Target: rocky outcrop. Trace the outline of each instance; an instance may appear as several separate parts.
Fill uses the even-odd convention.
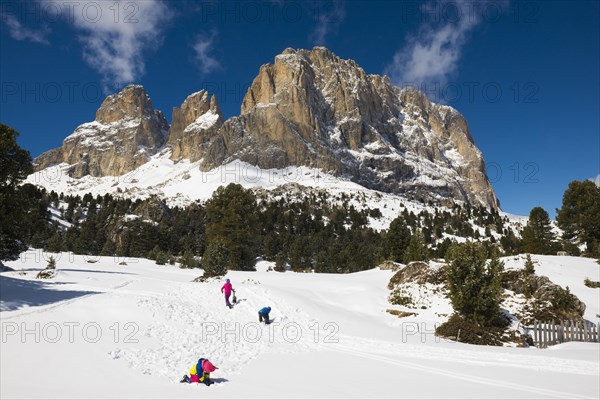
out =
[[[566,289],[554,283],[547,276],[532,275],[528,275],[525,270],[508,270],[503,272],[502,277],[502,286],[506,289],[514,292],[518,294],[526,294],[529,298],[520,311],[517,313],[520,320],[526,324],[531,324],[536,320],[541,321],[581,319],[585,312],[587,306],[580,299],[569,291],[568,286]]]
[[[180,108],[175,107],[173,110],[173,117],[168,137],[167,144],[172,149],[171,158],[175,161],[183,159],[188,159],[193,162],[199,160],[206,152],[209,142],[216,134],[223,123],[223,118],[215,95],[209,98],[208,91],[202,90],[187,97]]]
[[[129,85],[120,92],[106,98],[96,113],[96,118],[93,122],[82,124],[69,136],[64,140],[62,146],[40,155],[35,161],[35,168],[39,170],[57,164],[66,163],[71,166],[69,170],[70,175],[77,178],[87,175],[98,176],[119,176],[131,171],[147,162],[164,144],[168,130],[168,123],[160,111],[154,110],[151,100],[141,85]]]
[[[389,260],[386,260],[377,267],[381,270],[385,270],[398,271],[401,267],[402,269],[402,264]]]
[[[446,280],[446,267],[444,266],[437,268],[432,268],[428,263],[420,261],[414,261],[400,269],[393,275],[388,284],[388,289],[392,290],[397,288],[400,285],[410,283],[415,283],[421,285],[428,283],[435,285],[444,284]]]
[[[265,168],[284,168],[291,165],[314,167],[348,178],[368,188],[403,194],[416,199],[433,201],[456,200],[497,208],[499,204],[485,172],[485,164],[463,117],[451,107],[431,103],[424,94],[408,88],[402,89],[393,86],[387,77],[366,74],[354,61],[341,59],[325,48],[317,47],[310,51],[287,49],[275,58],[275,64],[263,65],[243,100],[240,116],[227,121],[210,142],[201,169],[208,170],[237,159]]]
[[[138,216],[143,220],[156,222],[161,223],[165,219],[171,218],[171,213],[168,206],[162,199],[153,196],[134,206],[133,213]]]

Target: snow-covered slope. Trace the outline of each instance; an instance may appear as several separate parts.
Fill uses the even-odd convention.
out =
[[[305,398],[309,397],[386,398],[599,398],[599,344],[569,343],[548,349],[479,347],[435,339],[429,320],[402,320],[386,313],[390,271],[373,270],[345,275],[279,273],[266,270],[270,263],[259,262],[258,272],[229,272],[240,303],[231,310],[225,308],[219,289],[223,282],[191,283],[201,270],[182,270],[174,266],[157,266],[143,259],[116,260],[107,256],[89,264],[85,257],[62,254],[57,263],[57,277],[51,281],[36,281],[35,274],[47,264],[39,251],[30,251],[20,260],[7,264],[17,271],[0,274],[0,314],[2,333],[0,360],[0,398]],[[573,268],[593,279],[598,267],[580,259],[541,258],[538,270],[557,282]],[[209,357],[219,368],[213,375],[217,383],[210,387],[177,383],[200,356]],[[257,325],[257,309],[270,305],[275,322],[268,327]],[[583,280],[568,278],[572,292],[584,299]],[[597,298],[587,307],[591,310],[599,308]]]
[[[93,196],[109,193],[135,199],[156,195],[164,199],[172,206],[185,206],[197,200],[206,201],[218,187],[237,182],[246,188],[271,191],[287,187],[284,191],[291,194],[295,192],[306,192],[312,189],[325,189],[331,199],[342,194],[350,195],[357,199],[352,203],[357,209],[378,208],[384,216],[380,219],[371,221],[371,226],[377,229],[385,229],[403,208],[416,212],[425,209],[434,209],[423,204],[406,199],[401,196],[367,189],[353,182],[327,174],[316,168],[302,167],[291,167],[283,169],[264,169],[239,161],[235,161],[207,172],[202,172],[198,167],[200,161],[194,163],[184,160],[177,162],[171,161],[171,151],[167,150],[155,156],[147,163],[127,174],[122,176],[93,177],[89,175],[78,179],[71,178],[67,173],[69,165],[63,164],[48,168],[30,175],[25,182],[41,186],[49,191],[82,196],[90,192]]]
[[[76,179],[68,176],[69,164],[62,164],[46,168],[29,176],[25,182],[43,187],[49,191],[82,196],[90,192],[93,196],[109,193],[116,196],[144,199],[154,195],[166,200],[170,206],[185,206],[197,200],[202,201],[209,199],[214,191],[220,186],[225,186],[230,183],[237,183],[246,188],[276,193],[286,193],[292,196],[300,196],[314,190],[325,191],[330,202],[343,195],[352,198],[349,204],[360,210],[368,208],[378,209],[383,217],[369,220],[370,226],[377,230],[386,229],[394,218],[405,209],[416,214],[423,210],[433,212],[434,207],[423,203],[408,199],[400,195],[368,189],[356,183],[324,172],[317,168],[303,167],[290,167],[282,169],[263,169],[238,160],[206,172],[201,171],[198,167],[202,160],[193,163],[186,160],[175,162],[171,159],[171,151],[167,149],[151,157],[150,161],[127,174],[120,176],[93,177],[89,175]],[[509,225],[518,232],[526,222],[527,218],[504,213],[509,219]],[[447,209],[442,206],[436,206],[440,209]],[[457,241],[465,239],[456,237]]]

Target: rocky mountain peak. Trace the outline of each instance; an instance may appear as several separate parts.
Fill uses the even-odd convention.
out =
[[[108,96],[104,101],[96,113],[96,121],[104,124],[108,124],[125,119],[155,118],[159,113],[162,117],[162,112],[154,110],[151,99],[146,92],[143,86],[139,85],[129,85],[118,93]]]
[[[175,107],[173,110],[173,118],[167,143],[172,149],[171,157],[173,160],[188,159],[192,161],[196,161],[201,158],[209,141],[216,133],[223,123],[223,117],[216,96],[210,96],[205,89],[187,96],[180,108]]]
[[[274,58],[274,63],[262,65],[242,102],[241,115],[226,122],[207,150],[202,167],[207,170],[236,159],[265,168],[284,168],[289,165],[317,167],[334,174],[349,177],[354,181],[367,187],[388,192],[402,193],[414,198],[438,202],[444,199],[460,200],[495,208],[499,204],[485,173],[485,164],[462,115],[450,107],[432,103],[425,94],[412,89],[394,87],[387,76],[368,75],[355,61],[342,59],[324,47],[316,47],[311,50],[286,49]]]
[[[40,155],[35,161],[36,169],[42,169],[57,164],[65,163],[70,165],[69,173],[75,177],[90,175],[94,176],[121,175],[131,171],[145,163],[164,145],[169,126],[162,113],[154,109],[150,98],[143,87],[139,85],[131,85],[124,88],[121,92],[108,96],[97,111],[95,120],[81,125],[63,141],[63,146]]]
[[[209,109],[215,114],[220,115],[222,118],[222,115],[217,99],[215,95],[213,95],[212,97],[211,95],[210,105]]]

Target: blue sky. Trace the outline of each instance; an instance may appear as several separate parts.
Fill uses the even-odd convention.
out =
[[[432,100],[452,105],[466,117],[475,140],[484,155],[491,181],[505,211],[525,215],[535,206],[543,206],[552,216],[569,181],[598,177],[600,170],[600,9],[598,1],[428,1],[246,1],[88,1],[36,1],[2,0],[0,11],[0,120],[21,132],[19,143],[35,156],[58,145],[77,125],[94,119],[95,112],[106,95],[131,82],[144,84],[154,103],[171,120],[172,107],[179,106],[188,94],[205,88],[216,95],[226,117],[238,114],[243,96],[262,64],[273,62],[274,57],[287,47],[302,48],[325,45],[342,58],[352,58],[369,74],[388,74],[398,86],[415,85],[427,92]]]

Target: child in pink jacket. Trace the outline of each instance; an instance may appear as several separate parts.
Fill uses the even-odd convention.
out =
[[[226,279],[226,282],[221,289],[221,291],[225,296],[226,306],[230,308],[231,310],[232,306],[232,305],[229,300],[230,297],[233,289],[229,279]]]

